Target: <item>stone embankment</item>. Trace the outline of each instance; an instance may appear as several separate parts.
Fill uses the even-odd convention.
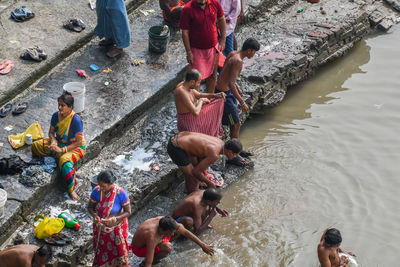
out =
[[[89,144],[88,152],[77,174],[80,181],[78,192],[82,199],[79,203],[68,200],[61,186],[54,187],[55,175],[41,174],[34,178],[43,181],[33,186],[21,184],[22,176],[5,177],[0,179],[12,198],[7,203],[5,217],[0,220],[0,242],[5,246],[20,242],[39,243],[33,236],[33,218],[40,213],[55,216],[63,210],[69,210],[83,223],[80,232],[66,231],[73,239],[73,244],[55,250],[54,266],[76,266],[84,263],[83,258],[91,255],[91,220],[86,211],[86,206],[92,187],[90,183],[91,178],[104,168],[114,168],[118,178],[118,184],[124,187],[129,193],[133,210],[138,210],[160,193],[167,191],[181,182],[182,178],[176,167],[169,159],[165,149],[168,138],[176,132],[176,114],[172,97],[170,93],[183,75],[186,64],[179,32],[172,32],[167,53],[158,56],[147,54],[147,30],[150,25],[160,24],[162,20],[157,1],[149,1],[131,14],[133,43],[124,56],[116,61],[104,58],[104,50],[99,50],[93,41],[72,55],[13,100],[17,101],[28,100],[32,111],[29,117],[7,118],[1,126],[11,124],[21,131],[37,119],[47,132],[49,116],[57,109],[55,99],[60,93],[62,84],[72,80],[76,68],[96,63],[103,69],[110,66],[112,73],[90,73],[91,79],[85,82],[87,90],[85,111],[83,115],[85,134]],[[284,98],[287,88],[310,76],[323,64],[343,55],[375,26],[388,30],[390,23],[397,21],[399,15],[381,1],[357,1],[331,0],[313,4],[302,1],[265,1],[249,9],[246,20],[242,24],[237,33],[239,45],[250,36],[258,39],[263,46],[254,59],[246,61],[244,69],[238,82],[245,94],[247,103],[253,112],[260,112],[279,103]],[[218,161],[212,168],[217,175],[224,175],[227,186],[247,170],[231,167],[225,170]],[[142,170],[128,168],[136,159],[141,159]],[[29,149],[25,148],[16,153],[29,161]],[[2,157],[15,153],[4,145],[0,151]],[[135,58],[143,60],[144,64],[137,66],[131,65]],[[126,153],[132,154],[132,162],[120,158]],[[142,11],[156,10],[146,17]],[[168,211],[161,208],[156,211],[161,215]],[[249,114],[241,114],[241,120],[245,120]],[[161,171],[152,170],[153,165],[160,167]],[[8,133],[1,133],[2,141],[6,137]],[[45,88],[45,91],[37,91],[33,88]],[[109,87],[103,84],[109,80]],[[124,163],[125,168],[117,163]]]

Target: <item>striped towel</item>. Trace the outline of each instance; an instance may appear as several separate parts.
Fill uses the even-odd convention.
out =
[[[196,132],[205,134],[216,137],[220,137],[223,132],[221,125],[221,121],[223,113],[224,103],[224,99],[220,98],[221,99],[216,99],[211,102],[207,104],[203,104],[200,114],[197,117],[190,113],[184,113],[182,114],[178,113],[177,126],[179,132],[185,131]]]

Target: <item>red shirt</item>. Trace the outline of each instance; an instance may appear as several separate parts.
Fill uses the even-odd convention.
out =
[[[208,0],[204,11],[196,2],[196,0],[192,0],[184,6],[181,14],[179,27],[183,30],[189,30],[189,38],[191,47],[195,48],[204,49],[208,49],[214,47],[218,42],[218,37],[216,23],[217,19],[224,16],[223,10],[218,0]]]

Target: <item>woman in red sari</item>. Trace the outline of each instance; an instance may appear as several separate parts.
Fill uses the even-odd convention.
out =
[[[128,223],[127,218],[131,213],[130,201],[128,195],[124,189],[115,184],[115,178],[111,171],[107,170],[99,173],[98,178],[98,185],[93,189],[88,206],[88,211],[94,217],[93,230],[93,243],[95,255],[93,263],[93,267],[108,266],[129,266],[129,249],[127,241],[128,233]]]

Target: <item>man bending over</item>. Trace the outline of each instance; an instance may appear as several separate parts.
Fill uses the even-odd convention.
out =
[[[47,245],[40,247],[34,245],[30,245],[22,244],[23,245],[18,245],[10,247],[0,252],[0,267],[28,267],[35,266],[44,267],[50,261],[52,257],[52,253],[51,248]]]
[[[155,218],[151,218],[142,223],[137,229],[132,240],[132,250],[135,255],[139,257],[145,257],[145,258],[141,265],[147,267],[158,263],[163,258],[167,257],[172,250],[172,245],[170,242],[172,235],[182,235],[191,240],[200,246],[204,252],[212,256],[215,250],[210,246],[201,241],[201,240],[185,228],[182,224],[178,223],[170,216],[166,216],[164,217],[160,216]]]
[[[180,202],[173,212],[172,217],[177,221],[181,223],[189,230],[194,226],[194,232],[197,236],[206,229],[208,228],[212,220],[215,216],[217,212],[223,217],[225,217],[229,215],[226,210],[222,210],[217,206],[220,202],[222,198],[222,194],[214,188],[209,188],[205,190],[198,190],[192,193]]]
[[[200,182],[204,183],[210,188],[215,188],[216,184],[204,176],[204,171],[212,164],[218,160],[219,155],[224,155],[231,159],[237,156],[242,149],[242,143],[237,139],[233,139],[224,143],[221,139],[211,136],[199,133],[191,132],[180,132],[175,136],[170,138],[167,148],[167,151],[173,162],[178,165],[179,169],[185,174],[185,193],[189,194],[197,190],[198,190]]]

